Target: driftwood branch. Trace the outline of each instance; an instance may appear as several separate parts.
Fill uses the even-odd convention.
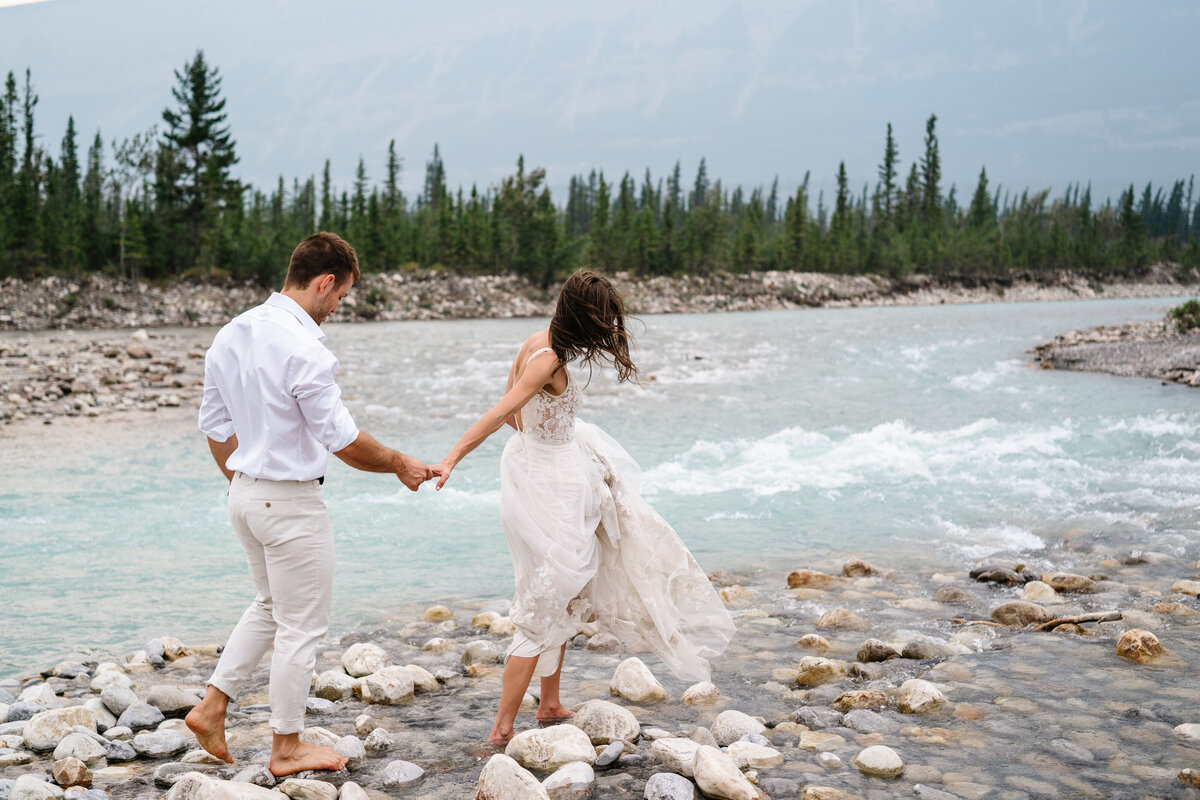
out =
[[[1091,622],[1108,622],[1122,619],[1122,612],[1115,611],[1111,612],[1094,612],[1074,616],[1058,618],[1037,626],[1036,631],[1051,631],[1062,625],[1069,624],[1079,624]]]

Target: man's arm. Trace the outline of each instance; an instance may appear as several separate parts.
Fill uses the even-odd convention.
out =
[[[218,441],[208,436],[209,449],[218,466],[227,479],[232,482],[233,473],[226,465],[228,458],[238,447],[238,442],[236,434],[232,434],[225,442]]]
[[[411,491],[416,491],[422,483],[433,476],[432,471],[422,462],[382,445],[367,433],[360,431],[354,442],[333,454],[355,469],[371,472],[393,472]]]

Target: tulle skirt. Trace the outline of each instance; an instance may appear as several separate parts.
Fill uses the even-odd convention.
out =
[[[507,655],[538,658],[535,675],[542,678],[557,671],[561,646],[582,630],[607,632],[619,638],[627,651],[654,653],[680,679],[696,681],[709,679],[709,659],[723,652],[735,629],[728,613],[705,575],[673,529],[640,496],[640,468],[617,442],[594,425],[576,420],[574,442],[550,445],[518,431],[507,442],[501,461],[501,520],[514,560],[515,593],[511,615],[517,631]]]

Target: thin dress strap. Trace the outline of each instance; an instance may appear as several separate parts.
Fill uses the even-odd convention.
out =
[[[525,366],[527,367],[530,361],[535,357],[545,352],[552,352],[552,348],[548,347],[544,347],[537,350],[528,357]]]

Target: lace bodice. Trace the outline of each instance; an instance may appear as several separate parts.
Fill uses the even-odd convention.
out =
[[[575,433],[575,420],[581,404],[582,397],[575,381],[568,375],[568,383],[566,389],[558,396],[552,395],[543,389],[531,398],[520,411],[522,427],[525,433],[537,441],[554,444],[565,444],[574,441]]]

